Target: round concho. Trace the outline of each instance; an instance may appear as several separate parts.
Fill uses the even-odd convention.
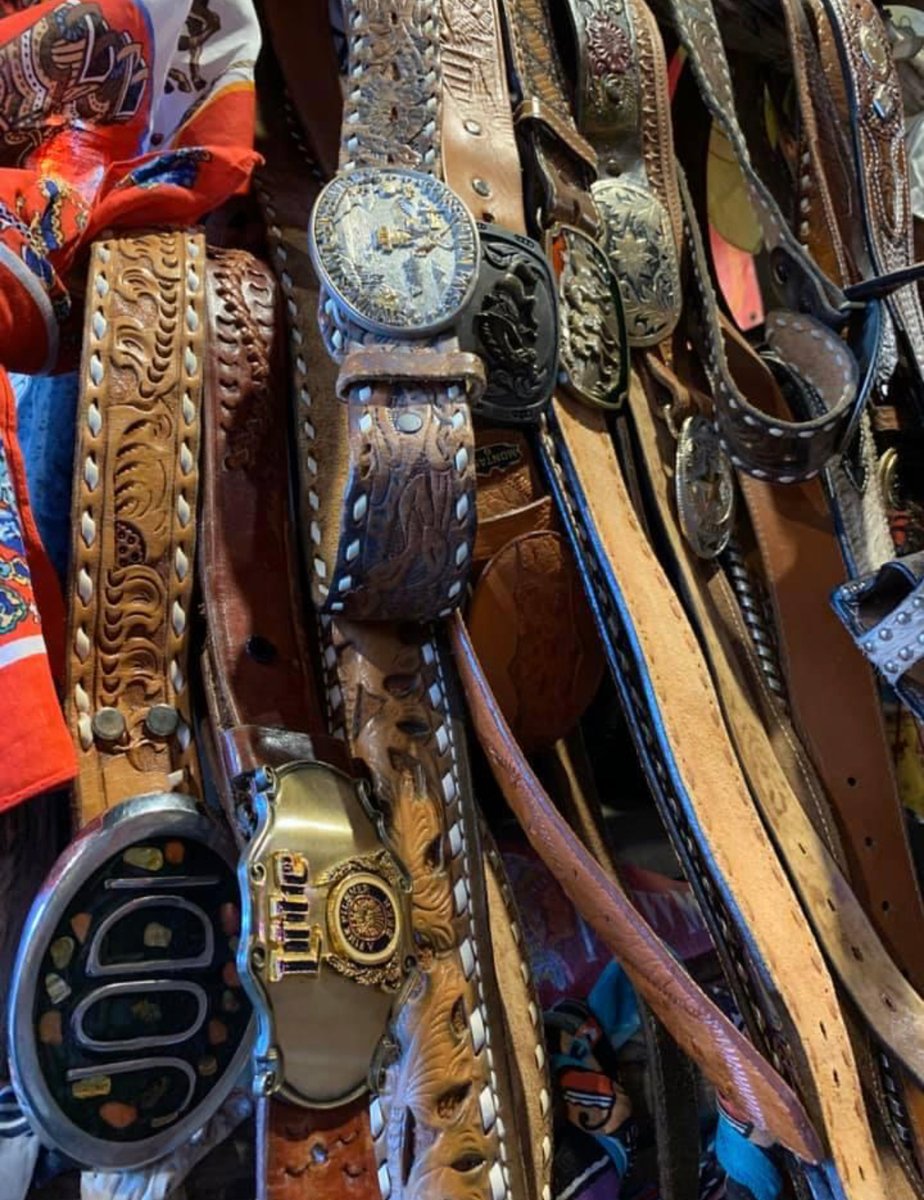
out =
[[[471,296],[478,276],[480,251],[476,224],[463,202],[440,180],[422,173],[396,168],[365,168],[337,176],[321,191],[313,210],[310,227],[310,252],[317,271],[334,298],[362,328],[374,333],[404,337],[423,336],[437,332],[454,322]]]
[[[134,1169],[159,1158],[190,1139],[226,1099],[249,1057],[254,1035],[253,1011],[234,968],[241,909],[233,845],[192,801],[175,793],[132,799],[88,825],[62,855],[32,907],[14,972],[10,1010],[10,1045],[13,1082],[22,1107],[41,1140],[94,1169]]]
[[[699,557],[712,560],[725,549],[732,534],[735,502],[735,484],[733,470],[711,422],[701,415],[688,417],[682,426],[677,446],[675,483],[678,512],[682,530],[689,544]]]
[[[378,876],[371,873],[362,872],[347,876],[332,892],[328,902],[328,921],[332,940],[341,953],[356,963],[363,965],[378,965],[386,962],[393,956],[398,944],[400,933],[397,900],[390,886]]]

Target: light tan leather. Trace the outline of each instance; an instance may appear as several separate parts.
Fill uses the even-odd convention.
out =
[[[433,1181],[446,1172],[461,1200],[487,1200],[509,1171],[511,1200],[533,1200],[549,1183],[552,1144],[539,1139],[540,1162],[527,1166],[522,1160],[533,1153],[517,1105],[518,1078],[540,1092],[549,1088],[538,1016],[510,1038],[497,978],[499,949],[493,946],[489,925],[489,896],[479,822],[467,774],[465,739],[433,630],[424,627],[325,621],[323,651],[334,727],[345,735],[353,755],[365,762],[386,815],[391,841],[413,879],[412,910],[421,979],[397,1014],[394,1032],[401,1052],[387,1069],[370,1111],[377,1158],[396,1200],[432,1200]],[[528,971],[518,951],[515,970],[526,972],[519,985],[521,997]],[[452,1165],[471,1155],[471,1169],[457,1174]],[[538,1168],[542,1174],[538,1192],[526,1183]]]
[[[861,1087],[834,986],[755,808],[720,714],[719,705],[696,639],[633,514],[603,422],[594,414],[561,401],[555,406],[563,440],[585,489],[590,515],[618,580],[659,702],[660,715],[699,827],[699,835],[720,879],[724,879],[782,1006],[797,1031],[805,1097],[825,1134],[848,1196],[881,1196],[875,1154],[862,1106]],[[829,1064],[837,1060],[836,1078]]]
[[[660,513],[662,536],[666,536],[701,638],[732,739],[760,810],[833,970],[880,1039],[924,1079],[924,1051],[919,1034],[924,1024],[924,1003],[891,960],[844,875],[807,813],[820,823],[827,817],[813,792],[816,782],[809,776],[788,781],[781,768],[740,664],[749,637],[722,574],[698,560],[680,534],[671,502],[673,444],[665,429],[657,429],[641,382],[630,390],[630,403],[652,493]],[[786,734],[781,720],[777,721],[782,739]]]
[[[808,1161],[817,1161],[824,1151],[800,1101],[750,1043],[701,992],[633,906],[615,879],[599,865],[555,808],[517,746],[495,702],[460,617],[455,617],[449,628],[473,723],[496,779],[530,841],[569,898],[625,968],[635,987],[710,1081],[760,1128],[768,1131],[774,1139]]]
[[[198,795],[198,769],[192,737],[187,662],[195,556],[200,413],[205,373],[205,247],[202,235],[192,230],[106,238],[94,243],[89,270],[74,485],[66,717],[77,747],[79,772],[75,793],[77,825],[84,824],[115,804],[141,793],[176,790]],[[166,738],[149,733],[144,722],[154,705],[171,706],[178,715],[177,731]],[[93,718],[103,708],[118,710],[125,728],[116,740],[103,742],[94,735]]]

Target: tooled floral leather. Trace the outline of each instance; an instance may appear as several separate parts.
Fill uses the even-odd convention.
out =
[[[199,417],[204,379],[205,249],[202,235],[188,230],[100,240],[94,245],[89,274],[76,463],[66,715],[77,745],[80,771],[77,793],[81,824],[131,795],[175,788],[196,795],[199,771],[191,738],[187,662],[187,636],[193,580],[198,474]],[[154,705],[168,705],[179,714],[175,732],[164,738],[148,731],[145,720]],[[115,739],[102,742],[94,732],[94,718],[101,709],[113,710]]]
[[[379,1200],[376,1166],[370,1133],[367,1102],[363,1100],[332,1110],[309,1110],[279,1102],[273,1103],[270,1109],[268,1135],[270,1150],[266,1174],[266,1197],[271,1200]]]
[[[426,1200],[435,1195],[466,1200],[525,1196],[518,1114],[514,1106],[505,1035],[488,931],[481,842],[466,769],[463,733],[454,714],[440,646],[433,632],[413,626],[365,625],[322,619],[331,719],[344,733],[353,754],[366,762],[378,796],[387,809],[391,840],[413,878],[412,907],[421,976],[395,1021],[396,1052],[370,1110],[382,1191],[394,1200]],[[536,1014],[532,1052],[541,1072],[544,1062]]]

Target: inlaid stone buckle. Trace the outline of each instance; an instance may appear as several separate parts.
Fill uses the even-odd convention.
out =
[[[366,784],[320,762],[302,761],[258,772],[255,792],[256,830],[238,866],[244,908],[237,969],[258,1013],[255,1091],[264,1097],[274,1093],[293,1103],[315,1107],[336,1106],[364,1092],[399,996],[417,975],[410,912],[411,880],[389,846]]]
[[[189,1139],[222,1104],[248,1062],[255,1029],[252,1007],[236,969],[240,915],[235,846],[190,798],[172,793],[148,795],[126,802],[87,825],[60,858],[32,906],[15,966],[10,1007],[9,1050],[14,1087],[31,1125],[42,1140],[94,1169],[132,1168],[156,1160]]]
[[[445,183],[425,174],[399,168],[363,168],[335,178],[318,197],[312,216],[310,235],[311,254],[325,290],[320,324],[329,352],[339,361],[348,343],[408,341],[446,332],[456,337],[461,350],[477,354],[484,362],[488,383],[484,390],[469,393],[473,410],[498,423],[513,424],[534,423],[548,405],[555,387],[558,356],[557,290],[542,248],[530,238],[474,221],[464,203]]]

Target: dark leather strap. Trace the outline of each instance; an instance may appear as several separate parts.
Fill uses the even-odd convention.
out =
[[[310,527],[317,543],[311,562],[312,591],[319,610],[358,619],[430,619],[453,609],[462,599],[474,533],[474,444],[465,373],[458,372],[457,340],[452,334],[388,343],[405,367],[400,377],[380,367],[377,380],[353,377],[350,358],[370,340],[348,321],[343,325],[322,292],[320,317],[328,349],[344,369],[340,391],[349,409],[349,464],[335,463],[331,491],[320,497],[319,510]],[[348,58],[340,160],[342,176],[361,168],[394,165],[440,175],[440,19],[433,0],[407,10],[395,21],[390,3],[346,4]],[[326,54],[322,47],[310,50],[311,58]],[[304,379],[309,395],[313,381]]]
[[[187,662],[195,557],[200,414],[206,370],[205,243],[201,234],[190,230],[103,239],[93,245],[89,274],[76,460],[65,711],[78,751],[79,775],[75,790],[78,827],[131,796],[175,789],[195,796],[199,789],[197,761],[192,737]]]
[[[314,757],[349,772],[350,764],[343,742],[329,736],[307,653],[290,515],[282,327],[277,284],[267,269],[244,251],[212,251],[209,256],[208,293],[211,334],[208,361],[210,384],[205,415],[204,496],[200,562],[207,630],[203,667],[222,798],[233,826],[242,829],[237,804],[248,795],[241,782],[256,770]],[[258,1194],[272,1200],[348,1194],[358,1200],[379,1200],[368,1120],[368,1098],[330,1109],[299,1108],[271,1099],[264,1161],[258,1163]]]

